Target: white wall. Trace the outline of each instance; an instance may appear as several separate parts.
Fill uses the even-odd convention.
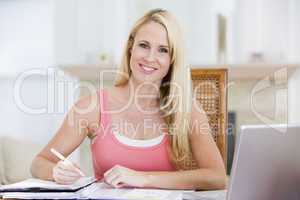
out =
[[[53,15],[54,1],[48,0],[41,1],[35,0],[28,0],[24,1],[14,0],[12,1],[8,0],[0,1],[0,25],[1,29],[0,34],[0,74],[14,74],[25,69],[35,67],[44,67],[53,65],[54,61],[54,56],[53,47],[54,43],[53,34]]]
[[[173,0],[171,4],[169,0],[155,0],[151,1],[143,0],[137,0],[133,1],[129,1],[131,5],[127,6],[130,14],[128,20],[128,30],[134,22],[146,12],[151,9],[156,8],[163,8],[168,10],[174,14],[178,20],[183,29],[184,33],[184,38],[186,42],[186,46],[188,59],[189,62],[194,65],[209,64],[216,63],[217,43],[217,29],[216,6],[216,2],[211,0],[189,0],[185,1],[177,0]]]
[[[254,80],[236,80],[231,82],[228,88],[228,111],[235,111],[237,116],[237,120],[236,125],[238,131],[241,125],[258,124],[270,124],[287,123],[288,108],[288,104],[287,100],[288,96],[288,86],[286,81],[283,81],[283,84],[279,87],[271,81],[268,80],[264,81],[264,76],[260,79]],[[257,91],[257,88],[262,88],[262,91]],[[251,106],[251,97],[252,99],[252,106]]]
[[[185,1],[175,0],[171,3],[167,0],[155,0],[151,1],[143,0],[134,0],[130,1],[114,0],[109,1],[103,0],[91,0],[87,1],[81,0],[64,0],[55,2],[55,45],[56,59],[59,64],[89,63],[94,64],[98,62],[97,59],[101,53],[106,53],[113,56],[112,60],[119,64],[122,52],[129,32],[136,20],[152,8],[164,8],[175,14],[183,28],[185,35],[188,58],[192,64],[209,64],[216,63],[217,42],[217,22],[216,13],[218,10],[216,1],[204,0],[191,0]]]
[[[190,32],[187,38],[188,46],[188,57],[191,64],[195,65],[208,64],[212,64],[217,62],[217,39],[218,35],[217,30],[218,32],[217,25],[217,15],[214,1],[200,0],[202,1],[193,1],[190,6],[185,15],[190,16],[188,24],[188,31]]]
[[[299,39],[300,31],[300,12],[299,14],[300,6],[300,1],[296,0],[291,0],[290,7],[289,6],[290,14],[290,24],[289,28],[290,32],[289,39],[289,59],[295,62],[300,63],[300,37]],[[299,96],[300,92],[300,69],[296,69],[296,70],[292,75],[289,80],[289,96],[288,100],[289,104],[289,122],[292,123],[300,123],[300,100]]]
[[[300,96],[299,98],[300,90],[300,69],[297,69],[292,75],[289,80],[289,87],[288,94],[289,92],[288,101],[289,105],[288,106],[289,113],[288,118],[289,123],[300,123]]]
[[[54,96],[49,96],[48,83],[47,68],[54,65],[56,61],[55,48],[55,11],[55,1],[51,0],[46,0],[42,1],[36,0],[28,0],[24,1],[16,0],[11,1],[5,0],[0,2],[0,25],[1,29],[0,34],[0,89],[1,93],[0,98],[0,119],[2,123],[0,136],[7,136],[42,144],[46,144],[53,136],[61,124],[67,110],[67,104],[63,112],[57,112],[58,101],[63,101],[61,96],[58,96],[58,93],[54,91]],[[16,82],[23,72],[27,72],[33,69],[44,71],[46,75],[34,75],[27,77],[21,85],[19,89],[23,105],[22,107],[16,103],[14,93]],[[24,106],[34,108],[45,108],[45,111],[40,114],[34,114],[24,110]],[[77,82],[77,80],[67,76],[66,75],[65,80]],[[75,152],[72,159],[78,159],[76,154]]]
[[[105,0],[91,0],[87,1],[83,0],[61,0],[55,2],[55,43],[56,61],[58,65],[77,64],[95,64],[99,63],[99,55],[103,53],[109,55],[109,62],[119,62],[120,60],[126,36],[126,25],[127,21],[126,16],[126,2],[121,0],[103,1]]]
[[[1,128],[0,135],[10,135],[30,139],[37,142],[47,141],[53,134],[58,127],[59,122],[63,116],[54,114],[44,113],[39,115],[35,115],[24,112],[19,108],[14,100],[14,90],[15,82],[22,72],[28,71],[34,69],[47,72],[47,67],[52,66],[55,60],[54,53],[54,1],[50,0],[41,1],[35,0],[29,0],[23,1],[15,0],[11,1],[5,0],[0,2],[0,25],[1,29],[0,34],[0,82],[1,94],[0,98],[1,104],[1,110],[0,117],[3,124]],[[22,97],[26,104],[36,107],[44,106],[51,102],[47,96],[47,76],[34,75],[26,79],[22,84],[21,91]]]
[[[0,79],[0,87],[2,94],[0,99],[1,101],[1,113],[0,118],[3,123],[1,127],[0,135],[4,135],[31,140],[32,141],[40,143],[49,140],[51,136],[55,133],[58,124],[57,121],[57,116],[53,115],[46,114],[31,114],[24,112],[21,108],[17,106],[14,100],[14,85],[15,79]],[[47,107],[47,87],[46,83],[47,79],[38,77],[32,79],[34,80],[25,81],[22,87],[21,94],[25,104],[29,107],[38,108],[43,107]],[[59,116],[60,120],[63,116]]]
[[[19,76],[0,78],[0,92],[1,90],[0,105],[0,119],[3,123],[1,127],[0,136],[6,135],[24,138],[40,143],[44,143],[52,137],[61,124],[67,112],[79,95],[80,91],[74,92],[72,91],[78,83],[77,79],[64,75],[59,74],[54,68],[50,71],[46,69],[38,69],[42,74],[32,73],[25,77],[20,72]]]
[[[76,25],[77,17],[77,0],[63,0],[59,1],[55,0],[54,3],[53,18],[54,19],[53,24],[54,42],[53,40],[54,49],[53,49],[55,56],[55,64],[68,63],[70,62],[75,63],[79,62],[80,58],[77,51],[78,51],[77,32],[77,23]]]
[[[247,62],[252,52],[263,52],[267,60],[276,61],[280,60],[287,61],[296,61],[300,59],[300,42],[298,38],[300,14],[298,13],[299,1],[295,0],[247,0],[239,1],[231,0],[221,3],[216,0],[191,0],[185,1],[175,0],[171,3],[167,0],[134,0],[130,1],[116,0],[109,1],[105,0],[48,0],[40,1],[36,0],[14,1],[2,0],[0,4],[0,24],[2,28],[0,34],[0,63],[2,67],[10,64],[11,68],[1,67],[0,72],[14,72],[29,66],[48,66],[62,64],[95,63],[99,54],[106,53],[113,56],[112,60],[119,62],[128,32],[135,20],[150,9],[160,7],[168,9],[175,14],[183,26],[186,33],[186,38],[189,62],[196,65],[217,63],[217,13],[222,13],[228,16],[228,60],[234,62]],[[3,20],[7,18],[11,20]]]
[[[298,0],[290,0],[289,9],[289,39],[288,43],[289,49],[289,60],[291,60],[293,62],[300,62],[300,36],[299,38],[300,32],[300,11],[299,13],[300,7],[300,1]]]

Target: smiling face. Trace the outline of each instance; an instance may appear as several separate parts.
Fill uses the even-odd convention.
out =
[[[130,67],[132,72],[132,78],[141,83],[146,81],[160,84],[162,80],[166,75],[170,67],[170,51],[168,43],[168,38],[167,33],[165,29],[161,24],[151,21],[141,26],[141,27],[137,32],[135,36],[133,45],[131,51],[130,63]]]

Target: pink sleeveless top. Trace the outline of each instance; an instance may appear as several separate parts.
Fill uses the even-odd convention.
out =
[[[175,169],[172,165],[168,155],[167,149],[169,145],[169,136],[165,135],[160,143],[152,146],[142,147],[131,146],[121,143],[112,132],[111,120],[109,113],[105,112],[107,109],[107,94],[106,90],[99,90],[100,100],[100,111],[101,109],[100,123],[99,127],[96,132],[96,137],[92,140],[91,147],[94,171],[96,179],[99,180],[103,178],[103,174],[112,167],[116,165],[121,165],[128,168],[135,170],[142,171],[174,171]]]

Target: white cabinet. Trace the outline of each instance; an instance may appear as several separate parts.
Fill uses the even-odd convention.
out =
[[[56,1],[55,26],[56,39],[55,42],[55,48],[57,64],[61,65],[78,64],[98,64],[102,61],[100,57],[104,58],[104,64],[113,63],[121,58],[122,48],[126,35],[126,5],[125,1],[117,0],[112,1],[104,0],[91,0],[87,1],[83,0],[64,0],[62,1]]]
[[[216,1],[206,0],[191,0],[187,1],[175,0],[171,2],[165,1],[127,0],[129,1],[119,0],[65,0],[61,1],[56,1],[55,25],[56,41],[55,39],[56,47],[55,48],[57,63],[62,64],[96,64],[99,60],[99,55],[104,54],[108,55],[108,60],[113,63],[119,63],[128,33],[137,19],[151,9],[156,8],[163,8],[172,12],[178,19],[184,31],[188,58],[191,64],[213,64],[217,62],[217,18]]]
[[[242,63],[254,61],[277,63],[283,62],[287,62],[291,63],[296,61],[297,55],[291,56],[295,53],[293,44],[297,39],[294,35],[297,28],[299,30],[300,23],[299,16],[296,20],[296,10],[300,10],[299,1],[295,0],[245,0],[243,1],[236,1],[236,7],[233,19],[233,53],[234,63]]]
[[[300,13],[300,2],[296,0],[227,0],[221,3],[217,0],[189,0],[185,1],[175,0],[171,2],[164,0],[151,1],[145,0],[49,0],[42,1],[31,0],[24,1],[0,1],[0,24],[2,28],[0,36],[1,50],[0,48],[1,66],[10,66],[0,68],[0,72],[7,73],[14,71],[19,71],[27,68],[38,67],[78,65],[114,65],[119,63],[128,33],[134,22],[149,9],[156,8],[165,8],[175,14],[184,30],[187,49],[188,60],[193,65],[199,65],[218,64],[218,24],[217,17],[220,12],[227,20],[227,46],[226,44],[227,63],[244,64],[254,59],[266,63],[293,63],[300,60],[300,40],[298,36],[300,32]],[[99,61],[101,56],[106,58],[103,62]]]

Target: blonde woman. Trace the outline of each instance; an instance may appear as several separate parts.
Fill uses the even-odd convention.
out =
[[[87,136],[91,138],[91,148],[95,177],[99,180],[104,181],[114,187],[149,187],[173,189],[224,189],[226,176],[222,159],[210,132],[206,114],[192,99],[190,72],[185,60],[182,36],[176,19],[167,11],[159,9],[150,11],[137,21],[130,33],[128,38],[119,72],[114,86],[108,89],[102,89],[97,93],[81,99],[72,107],[62,125],[55,136],[43,150],[37,155],[32,164],[31,170],[34,177],[55,181],[62,184],[71,184],[81,176],[77,169],[58,160],[49,150],[53,148],[67,156],[75,150]],[[191,168],[191,160],[197,167]],[[96,102],[95,106],[91,106],[91,102]]]

